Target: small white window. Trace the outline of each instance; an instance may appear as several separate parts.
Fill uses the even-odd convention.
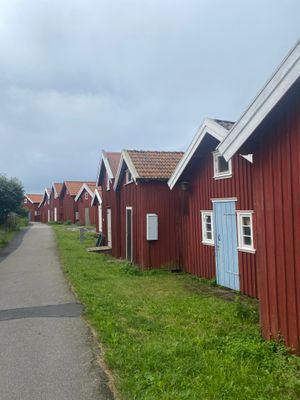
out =
[[[214,239],[213,220],[213,212],[211,211],[203,211],[201,212],[202,230],[202,243],[205,244],[214,245]]]
[[[27,204],[27,198],[24,199],[24,204]]]
[[[214,174],[214,178],[227,178],[232,176],[232,170],[231,159],[227,162],[223,156],[217,151],[213,153],[213,158]]]
[[[85,200],[88,200],[89,196],[87,192],[85,192]]]
[[[252,212],[238,211],[237,214],[238,236],[238,246],[239,250],[251,252],[255,252],[253,240],[253,229],[252,216]]]
[[[131,172],[128,170],[126,170],[126,184],[130,184],[129,183],[133,182],[133,180]]]
[[[109,191],[110,189],[110,181],[108,176],[107,175],[106,184],[106,190]]]

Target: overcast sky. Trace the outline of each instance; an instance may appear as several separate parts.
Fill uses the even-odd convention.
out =
[[[18,177],[28,192],[40,192],[54,181],[96,179],[100,150],[140,149],[185,150],[205,116],[236,120],[300,36],[300,0],[292,0],[67,0],[0,0],[0,173]]]

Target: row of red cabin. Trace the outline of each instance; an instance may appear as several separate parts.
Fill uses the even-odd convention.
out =
[[[105,237],[105,244],[111,247],[113,257],[128,259],[144,268],[164,268],[183,271],[208,279],[216,279],[218,284],[259,299],[262,332],[265,338],[283,338],[296,352],[300,352],[300,249],[297,245],[300,235],[300,44],[299,41],[238,122],[210,119],[203,122],[185,153],[125,150],[119,153],[102,151],[99,172],[94,190],[99,187],[98,195],[88,199],[90,206],[95,208],[89,219]],[[80,212],[87,216],[87,205],[71,205],[71,192],[65,182],[59,196],[55,196],[55,187],[51,188],[46,216],[40,218],[44,221],[58,219],[82,222]]]

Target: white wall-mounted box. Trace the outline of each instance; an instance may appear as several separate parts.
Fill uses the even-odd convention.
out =
[[[158,215],[153,213],[148,213],[146,216],[146,222],[147,220],[146,227],[146,237],[148,241],[157,240],[158,240]]]

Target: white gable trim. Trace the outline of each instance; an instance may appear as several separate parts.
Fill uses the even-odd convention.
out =
[[[209,134],[215,138],[220,142],[228,134],[228,130],[212,119],[207,118],[203,122],[193,139],[187,150],[182,158],[178,164],[176,168],[168,182],[170,189],[174,189],[173,188],[182,174],[189,163],[192,157],[195,153],[197,149],[206,135]]]
[[[47,189],[48,188],[45,188],[43,197],[41,201],[42,202],[40,202],[38,207],[40,208],[44,201],[46,196],[47,196],[48,200],[50,198],[50,194]]]
[[[110,165],[105,152],[103,149],[101,152],[101,158],[99,166],[99,168],[96,181],[97,185],[100,186],[100,182],[99,181],[101,173],[103,166],[104,166],[108,175],[108,179],[109,179],[111,183],[114,178]]]
[[[114,184],[114,190],[116,190],[117,189],[122,177],[122,168],[124,163],[125,163],[131,174],[135,183],[137,184],[137,180],[139,177],[139,175],[131,159],[127,150],[123,150],[121,154],[120,160]]]
[[[92,198],[93,196],[93,192],[85,182],[81,187],[75,198],[75,202],[77,202],[81,196],[81,195],[85,189],[88,193],[89,193]]]
[[[102,205],[102,199],[98,190],[99,189],[95,189],[92,199],[91,204],[91,206],[94,206],[95,199],[97,198],[97,199],[100,205],[101,203]]]
[[[251,135],[254,131],[279,101],[287,92],[300,76],[300,39],[295,46],[279,66],[271,78],[259,93],[251,104],[231,130],[227,137],[222,141],[218,147],[218,149],[227,161],[233,156]]]
[[[55,187],[55,183],[53,183],[51,189],[53,188],[54,192],[54,197],[55,199],[59,197],[59,196]]]
[[[28,200],[33,204],[34,204],[32,200],[26,195],[28,194],[26,194],[23,196],[27,198],[27,200]]]

